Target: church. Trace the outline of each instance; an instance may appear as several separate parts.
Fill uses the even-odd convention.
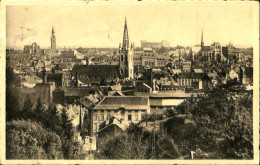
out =
[[[217,62],[219,63],[225,60],[225,56],[224,58],[222,51],[222,47],[220,43],[219,42],[215,42],[210,45],[211,46],[206,46],[204,45],[203,36],[203,32],[202,30],[201,43],[201,48],[200,53],[199,53],[197,58],[194,58],[200,61]]]
[[[120,56],[119,61],[119,65],[75,65],[72,70],[71,74],[74,78],[76,81],[77,87],[80,83],[85,84],[97,84],[99,85],[103,83],[101,82],[108,82],[115,81],[118,79],[133,79],[134,77],[133,60],[133,44],[129,45],[129,38],[128,34],[127,21],[125,17],[125,23],[124,27],[123,40],[122,47],[120,43],[119,46],[119,54]]]

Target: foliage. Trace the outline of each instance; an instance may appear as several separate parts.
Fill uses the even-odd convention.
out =
[[[8,140],[6,148],[7,156],[8,159],[62,159],[60,158],[69,159],[84,159],[86,156],[86,152],[83,151],[83,147],[81,143],[76,139],[76,135],[77,136],[73,130],[72,124],[65,110],[60,115],[57,109],[54,105],[45,106],[40,97],[37,101],[35,106],[27,95],[22,107],[23,100],[19,98],[19,94],[14,86],[7,85],[8,87],[6,95],[7,96],[6,105],[6,116],[10,126],[14,125],[16,126],[20,124],[24,129],[19,130],[18,128],[7,130],[6,135]],[[57,142],[55,138],[59,139],[59,146],[56,144]],[[36,136],[34,130],[38,130],[39,132]],[[39,141],[44,141],[40,145]],[[29,125],[26,125],[27,121]],[[59,148],[54,148],[56,146]]]
[[[242,158],[245,159],[249,159],[253,157],[253,147],[252,112],[252,92],[246,91],[244,87],[238,83],[234,82],[228,82],[230,83],[217,85],[213,90],[209,91],[203,96],[198,97],[197,99],[191,98],[176,108],[180,112],[186,114],[184,118],[173,117],[164,124],[167,129],[167,131],[173,138],[180,147],[181,152],[187,154],[191,151],[199,148],[206,152],[210,153],[215,152],[215,158],[238,159]]]
[[[138,126],[137,124],[132,123],[125,132],[116,136],[112,136],[106,137],[106,142],[99,148],[100,152],[98,157],[104,159],[153,159],[151,158],[158,159],[166,159],[179,158],[180,154],[178,147],[174,142],[172,138],[163,135],[159,132],[155,131],[153,132],[146,130],[146,128]],[[155,143],[155,151],[156,152],[152,153],[152,143]]]
[[[22,98],[19,97],[18,92],[16,89],[17,85],[18,87],[20,83],[20,78],[13,72],[12,68],[8,67],[7,66],[6,73],[6,120],[8,121],[14,118],[18,118],[21,110],[22,108],[22,101],[21,103]]]
[[[7,159],[62,159],[63,157],[61,147],[62,146],[60,137],[56,134],[48,129],[44,128],[40,123],[34,122],[30,120],[14,120],[10,122],[7,122],[6,127],[7,131],[6,142],[6,155]]]
[[[136,140],[134,137],[134,136],[127,134],[121,134],[121,135],[110,138],[104,146],[102,146],[101,151],[100,157],[102,158],[113,159],[145,159],[146,157],[148,145],[148,141],[146,140],[147,141]]]

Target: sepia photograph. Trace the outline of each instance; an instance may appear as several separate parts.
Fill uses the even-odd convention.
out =
[[[5,119],[5,160],[158,160],[226,160],[253,160],[258,159],[255,152],[259,147],[254,145],[259,143],[254,137],[254,117],[259,119],[258,112],[259,97],[255,79],[259,70],[259,4],[255,2],[156,2],[110,2],[102,3],[91,1],[69,4],[62,3],[40,4],[27,2],[6,4],[5,9],[6,45],[4,58],[5,64],[5,86],[5,100],[3,104]]]

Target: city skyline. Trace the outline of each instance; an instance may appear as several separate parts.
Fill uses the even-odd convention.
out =
[[[136,46],[140,46],[141,40],[156,42],[163,40],[169,41],[171,46],[181,45],[186,46],[192,46],[200,44],[202,29],[203,31],[205,45],[210,45],[214,42],[220,42],[223,46],[230,42],[239,47],[249,47],[253,45],[254,35],[254,23],[253,21],[255,16],[253,3],[231,3],[204,3],[177,3],[168,7],[166,3],[157,3],[137,5],[133,3],[116,3],[113,5],[98,5],[98,3],[91,3],[87,6],[51,6],[47,5],[41,6],[7,6],[7,16],[6,20],[7,28],[7,47],[23,48],[23,46],[35,42],[43,48],[50,48],[50,41],[52,26],[54,26],[58,48],[69,47],[110,47],[117,48],[119,44],[123,40],[122,31],[125,17],[127,18],[128,24],[130,42],[134,42]],[[148,11],[158,11],[150,13],[142,12],[148,10]],[[190,12],[181,12],[185,10]]]

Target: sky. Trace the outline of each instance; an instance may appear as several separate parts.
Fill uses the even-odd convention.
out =
[[[159,42],[163,40],[169,41],[171,46],[181,45],[186,46],[192,46],[200,44],[202,29],[204,34],[204,45],[209,45],[215,42],[220,42],[222,46],[231,42],[234,46],[243,47],[252,46],[252,41],[255,36],[254,25],[256,23],[256,9],[257,3],[212,3],[208,2],[200,3],[198,2],[180,3],[128,3],[99,3],[91,2],[87,5],[66,5],[62,4],[50,5],[30,5],[26,6],[18,5],[11,5],[6,7],[6,27],[7,47],[23,48],[23,46],[35,42],[39,44],[41,48],[50,48],[50,42],[52,25],[55,29],[57,48],[70,47],[118,47],[119,43],[122,42],[123,36],[124,19],[127,18],[128,29],[130,42],[134,42],[136,46],[140,46],[140,41],[143,40],[154,42]]]

